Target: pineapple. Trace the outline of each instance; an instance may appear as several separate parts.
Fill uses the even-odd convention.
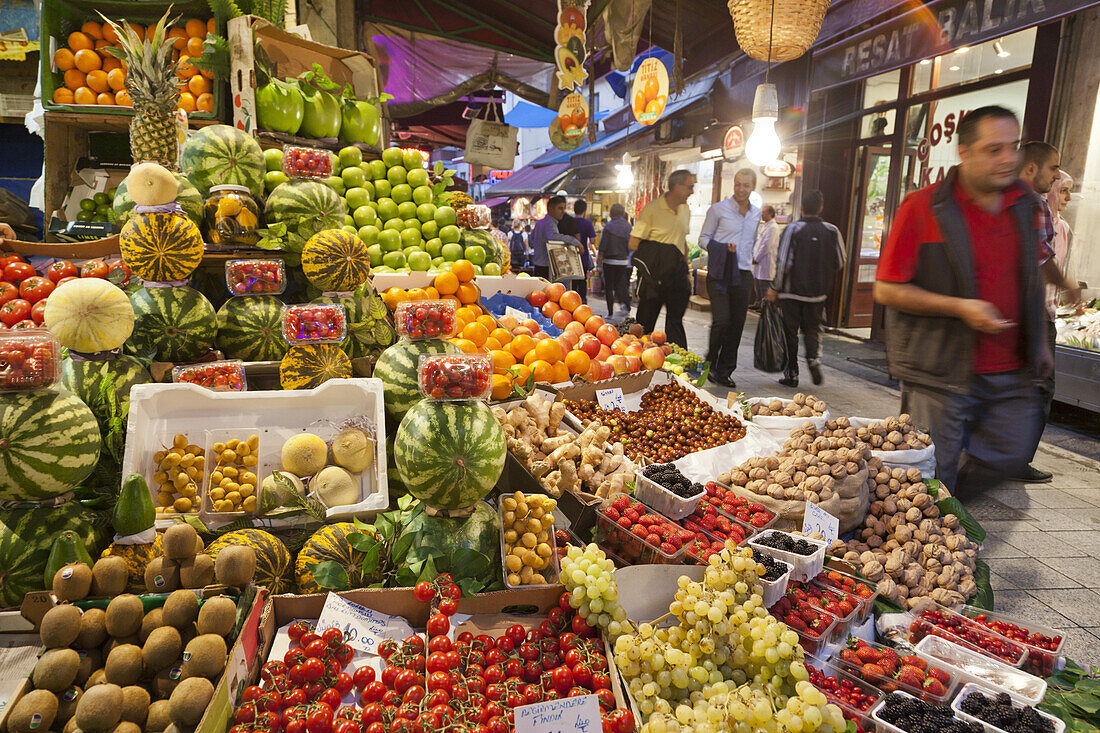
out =
[[[173,43],[166,36],[167,28],[179,18],[169,21],[167,11],[154,28],[149,29],[144,42],[126,22],[117,23],[104,17],[116,34],[119,46],[107,49],[111,54],[123,61],[126,67],[126,88],[133,102],[135,114],[128,128],[133,162],[154,162],[172,170],[178,170],[178,149],[179,143],[175,117],[179,92],[176,72],[178,62],[173,60]]]

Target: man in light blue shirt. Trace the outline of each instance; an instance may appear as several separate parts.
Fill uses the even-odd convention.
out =
[[[741,338],[753,282],[752,268],[753,250],[762,211],[750,203],[749,196],[756,187],[757,177],[754,170],[745,167],[735,174],[733,197],[713,204],[707,212],[700,234],[699,245],[708,251],[707,289],[711,305],[712,321],[707,359],[711,364],[710,381],[730,388],[737,387],[731,376],[737,365],[737,351]]]

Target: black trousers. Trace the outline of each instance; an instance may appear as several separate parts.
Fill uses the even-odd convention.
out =
[[[783,374],[788,378],[797,380],[799,372],[797,360],[798,350],[798,332],[802,332],[805,349],[805,357],[808,364],[815,365],[821,360],[821,324],[824,307],[824,302],[808,302],[781,298],[779,302],[784,324],[786,351],[786,363]]]
[[[662,307],[666,309],[665,318],[665,329],[668,341],[687,349],[686,334],[683,323],[683,316],[686,311],[691,293],[691,284],[686,274],[670,275],[659,287],[646,282],[640,290],[636,318],[646,333],[651,333],[654,329]]]
[[[572,287],[581,297],[582,303],[587,304],[587,299],[588,287],[587,278],[580,279],[572,280],[568,282]]]
[[[630,303],[629,286],[631,267],[627,265],[614,265],[604,264],[603,269],[603,277],[604,293],[609,314],[613,309],[614,304],[619,303],[629,307]]]
[[[711,304],[712,320],[707,358],[711,363],[714,375],[721,377],[727,377],[736,369],[738,348],[740,344],[753,282],[751,272],[747,270],[739,270],[739,284],[735,286],[726,286],[724,293],[719,290],[719,280],[707,277],[707,289]]]
[[[1038,433],[1036,437],[1036,443],[1031,453],[1031,460],[1033,460],[1046,425],[1049,420],[1055,393],[1055,380],[1053,367],[1051,373],[1040,383],[1038,388],[1040,397],[1040,419]],[[1047,330],[1047,342],[1053,358],[1055,352],[1056,344],[1056,332],[1054,322],[1048,321],[1046,326]]]

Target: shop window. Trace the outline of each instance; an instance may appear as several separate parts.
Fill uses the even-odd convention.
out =
[[[863,108],[868,109],[882,105],[896,102],[899,96],[901,74],[901,70],[895,70],[867,79],[864,84]],[[861,137],[874,137],[892,134],[894,128],[895,110],[886,110],[864,116],[861,125]]]
[[[964,46],[946,54],[918,62],[913,68],[912,94],[917,94],[964,83],[972,82],[1030,66],[1032,59],[1036,34],[1035,27],[970,47]]]

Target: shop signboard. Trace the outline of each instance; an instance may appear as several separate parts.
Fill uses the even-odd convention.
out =
[[[722,150],[723,158],[727,161],[732,162],[741,158],[744,153],[745,138],[743,129],[740,126],[736,125],[730,127],[726,132],[723,139]]]
[[[763,175],[769,178],[784,178],[792,175],[793,169],[790,163],[782,159],[778,159],[766,165],[763,169]]]
[[[551,142],[556,148],[566,151],[576,150],[584,141],[589,118],[589,107],[587,101],[582,94],[574,92],[566,96],[559,107],[558,116],[550,123],[548,131]]]
[[[555,31],[555,58],[557,70],[558,89],[571,91],[581,87],[589,76],[584,66],[587,55],[585,37],[588,0],[558,0],[557,25]]]
[[[635,75],[632,87],[632,107],[635,118],[643,125],[652,125],[659,119],[667,102],[669,84],[668,73],[663,63],[654,57],[649,57],[642,62]]]

